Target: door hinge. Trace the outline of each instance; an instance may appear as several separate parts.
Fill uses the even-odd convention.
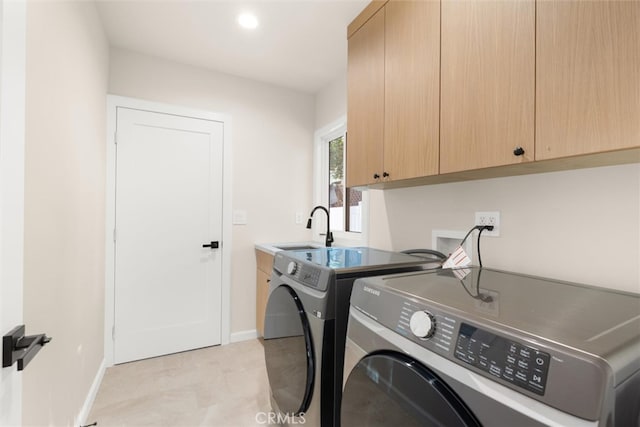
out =
[[[114,132],[114,144],[117,145],[117,134],[118,136],[117,132]]]
[[[115,244],[116,240],[116,230],[114,227],[113,232],[113,241]]]
[[[112,328],[112,340],[115,341],[115,325],[113,325]]]

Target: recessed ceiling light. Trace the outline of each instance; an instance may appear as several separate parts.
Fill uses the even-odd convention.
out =
[[[238,16],[238,22],[241,27],[248,29],[253,29],[257,28],[258,24],[258,20],[256,16],[254,14],[250,13],[243,13]]]

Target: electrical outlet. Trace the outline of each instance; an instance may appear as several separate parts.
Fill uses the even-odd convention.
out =
[[[475,212],[475,225],[490,225],[495,228],[491,231],[487,230],[483,231],[482,235],[487,236],[498,237],[500,234],[500,211],[493,211],[491,212]]]

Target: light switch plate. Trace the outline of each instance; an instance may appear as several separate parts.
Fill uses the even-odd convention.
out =
[[[232,219],[232,223],[235,225],[246,225],[247,223],[247,211],[243,210],[234,210],[233,212]]]

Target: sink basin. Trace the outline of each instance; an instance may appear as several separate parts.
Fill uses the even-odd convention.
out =
[[[276,246],[276,248],[283,250],[303,250],[316,249],[322,246],[301,245],[286,245],[284,246]]]

